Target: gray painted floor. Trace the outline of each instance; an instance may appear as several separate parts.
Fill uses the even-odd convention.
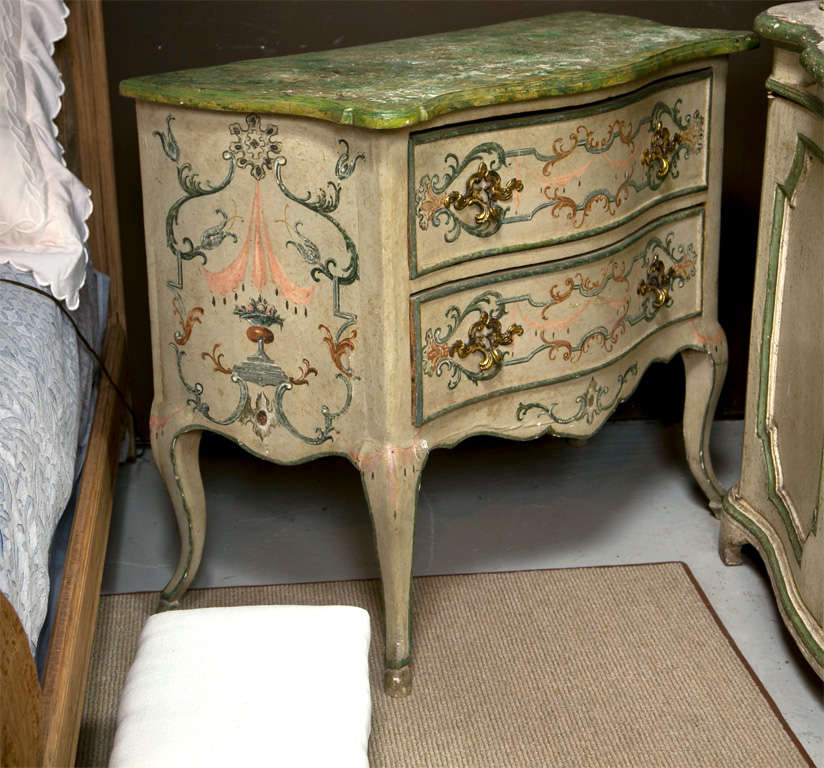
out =
[[[548,438],[524,444],[486,438],[467,441],[451,451],[434,451],[425,469],[416,527],[414,572],[418,575],[582,566],[681,560],[687,563],[732,637],[817,765],[824,766],[824,687],[795,648],[778,615],[766,575],[754,550],[743,567],[725,568],[717,554],[718,522],[711,517],[685,465],[679,427],[639,422],[611,423],[586,444]],[[271,466],[216,438],[204,438],[201,462],[209,509],[208,530],[204,562],[193,586],[203,587],[352,579],[378,575],[366,507],[357,471],[342,459],[330,458],[294,467]],[[177,533],[168,497],[148,452],[134,464],[121,467],[103,585],[104,593],[162,589],[177,559]],[[720,479],[728,486],[736,480],[743,422],[720,422],[714,426],[712,451]]]

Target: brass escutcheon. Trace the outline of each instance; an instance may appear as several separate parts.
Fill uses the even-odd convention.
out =
[[[656,256],[648,268],[647,272],[647,276],[639,285],[637,291],[639,295],[643,296],[649,293],[655,293],[655,297],[653,300],[653,306],[658,309],[671,302],[671,296],[669,292],[669,286],[676,275],[674,268],[672,267],[665,272],[663,262]]]
[[[644,150],[641,161],[645,168],[657,162],[658,168],[656,174],[658,178],[663,178],[669,173],[671,166],[671,158],[683,140],[678,132],[671,137],[668,129],[659,121],[656,126],[649,148]]]
[[[456,354],[463,359],[473,352],[479,352],[483,356],[479,366],[482,371],[487,371],[494,367],[501,367],[503,360],[503,356],[498,347],[513,344],[513,336],[523,334],[523,328],[517,324],[513,324],[504,333],[499,320],[491,317],[487,312],[483,312],[479,320],[470,325],[468,343],[459,340],[452,345],[449,352],[451,357]]]
[[[467,179],[465,195],[455,191],[451,192],[447,197],[444,204],[448,208],[451,204],[457,210],[462,210],[470,205],[479,206],[480,212],[475,217],[476,224],[483,225],[491,221],[497,221],[502,213],[502,209],[494,203],[498,201],[511,199],[514,191],[523,191],[523,183],[514,177],[502,188],[499,173],[488,169],[485,163],[481,162],[478,170]]]

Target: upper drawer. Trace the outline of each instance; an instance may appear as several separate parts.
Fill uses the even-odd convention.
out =
[[[414,365],[414,420],[417,426],[461,406],[504,394],[582,376],[628,354],[643,340],[668,325],[698,315],[702,309],[704,222],[703,207],[699,206],[662,217],[613,246],[576,257],[462,281],[421,292],[411,298],[412,354]]]
[[[412,278],[463,261],[578,239],[619,226],[659,201],[707,189],[712,71],[707,69],[654,83],[624,96],[576,108],[549,111],[516,118],[489,120],[410,134],[409,150],[410,274]],[[515,178],[523,185],[510,185],[511,198],[498,200],[493,190],[495,178],[478,174],[482,163],[501,177],[498,185],[505,198],[507,182]]]

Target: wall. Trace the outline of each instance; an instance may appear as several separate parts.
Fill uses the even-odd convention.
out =
[[[624,0],[582,2],[499,0],[495,2],[388,0],[381,2],[312,0],[303,2],[228,0],[118,0],[104,3],[104,7],[126,293],[131,371],[139,437],[147,439],[151,394],[151,359],[137,143],[133,103],[117,94],[117,83],[128,77],[260,57],[277,56],[439,32],[564,11],[583,10],[630,14],[677,25],[751,30],[754,16],[774,3],[758,0],[727,2],[683,0],[633,2]],[[732,57],[729,78],[722,218],[719,314],[730,344],[730,368],[717,413],[722,418],[737,418],[743,414],[751,300],[766,109],[763,85],[770,66],[770,45]],[[622,406],[616,417],[679,420],[683,389],[683,368],[677,359],[667,366],[656,365],[644,376],[633,398]]]

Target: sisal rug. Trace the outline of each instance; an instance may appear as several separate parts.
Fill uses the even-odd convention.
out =
[[[198,590],[186,595],[184,608],[258,604],[350,604],[365,607],[374,619],[371,664],[373,716],[370,756],[371,768],[595,768],[733,766],[784,768],[813,765],[721,626],[685,565],[678,563],[415,578],[413,610],[415,674],[412,697],[400,700],[387,698],[381,689],[383,643],[378,582],[362,581]],[[103,596],[100,606],[78,751],[78,766],[105,766],[111,748],[119,693],[136,648],[139,631],[158,601],[155,593]]]

